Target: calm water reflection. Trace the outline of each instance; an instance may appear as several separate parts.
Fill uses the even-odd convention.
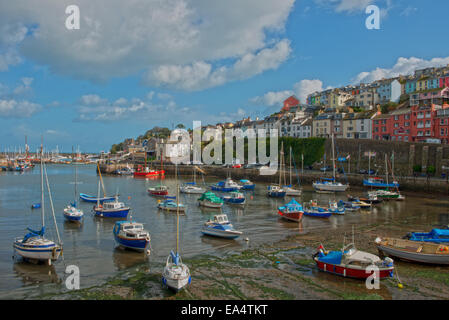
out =
[[[62,210],[73,198],[73,167],[69,165],[48,165],[47,170],[52,191],[58,225],[64,245],[64,260],[50,267],[14,262],[12,244],[15,237],[24,235],[28,226],[37,228],[40,224],[40,210],[30,210],[31,204],[40,201],[40,181],[39,168],[22,174],[10,173],[0,173],[0,298],[19,298],[59,288],[63,282],[65,265],[76,264],[81,270],[81,288],[97,284],[118,271],[143,263],[148,263],[154,271],[164,263],[169,251],[176,246],[176,214],[159,211],[156,207],[157,199],[148,195],[146,189],[159,181],[127,177],[105,176],[104,181],[108,194],[120,193],[120,199],[131,206],[133,220],[144,223],[151,236],[151,256],[116,248],[111,231],[116,220],[96,218],[92,214],[93,204],[80,202],[86,216],[82,224],[64,222]],[[306,217],[301,224],[283,221],[277,217],[276,208],[289,200],[272,199],[265,196],[266,185],[258,184],[255,191],[248,193],[247,203],[244,207],[225,205],[222,210],[237,229],[244,232],[244,236],[236,240],[224,240],[202,236],[200,230],[203,223],[219,211],[197,207],[197,195],[181,195],[180,199],[187,207],[186,215],[180,217],[182,257],[191,257],[203,253],[221,255],[230,251],[237,251],[263,243],[274,242],[294,233],[311,234],[323,232],[329,228],[339,228],[343,226],[373,223],[377,221],[404,221],[404,229],[425,230],[433,226],[449,224],[448,203],[447,199],[426,199],[410,196],[403,202],[388,202],[363,213],[348,213],[344,216],[335,216],[323,220]],[[98,179],[93,165],[79,165],[78,170],[78,191],[96,195]],[[310,187],[306,185],[303,195],[296,200],[304,202],[314,199],[325,205],[333,195],[316,194]],[[47,215],[48,237],[56,238],[48,205]],[[175,193],[175,180],[167,178],[164,182]],[[214,183],[218,179],[206,178],[206,184]],[[346,195],[338,195],[336,199],[344,199]],[[356,194],[362,191],[350,191]]]

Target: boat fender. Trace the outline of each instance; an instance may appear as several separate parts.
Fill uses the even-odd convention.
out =
[[[56,248],[55,246],[52,250],[52,258],[55,259],[56,253]]]

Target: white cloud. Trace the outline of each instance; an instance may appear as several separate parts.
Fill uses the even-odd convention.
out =
[[[7,71],[9,68],[9,66],[13,66],[19,64],[22,60],[18,52],[17,45],[23,41],[28,30],[23,24],[19,22],[13,23],[8,23],[8,19],[4,19],[0,25],[0,71]],[[1,18],[1,11],[0,16]]]
[[[235,65],[231,69],[240,74],[240,79],[274,68],[258,66],[257,61],[246,61],[269,47],[273,40],[283,32],[286,20],[293,7],[294,0],[235,0],[221,1],[199,0],[134,0],[132,4],[119,0],[99,1],[77,0],[81,13],[80,30],[69,30],[65,29],[65,7],[74,2],[69,0],[41,0],[38,6],[29,6],[28,0],[17,0],[9,3],[0,10],[0,30],[14,26],[22,26],[19,32],[7,39],[10,51],[0,53],[0,70],[6,70],[8,65],[20,63],[12,53],[20,51],[23,56],[45,66],[49,66],[52,72],[95,81],[104,81],[112,78],[135,74],[147,69],[151,75],[153,70],[163,79],[162,73],[170,71],[158,69],[163,66],[174,66],[184,78],[185,70],[197,71],[198,80],[192,79],[190,85],[194,87],[201,82],[205,71],[201,68],[222,63],[230,58],[239,61],[241,65]],[[218,84],[235,77],[229,76],[224,79],[211,78]],[[28,24],[36,26],[31,35],[26,32]],[[210,71],[219,78],[221,72],[217,69]],[[177,83],[177,88],[183,86]]]
[[[198,61],[188,65],[163,65],[149,72],[146,77],[147,84],[191,91],[203,89],[218,86],[230,81],[243,80],[268,70],[276,69],[287,59],[291,52],[290,43],[288,39],[283,39],[275,44],[273,47],[266,48],[256,53],[247,53],[230,66],[223,66],[213,69],[213,65],[202,61]]]
[[[27,118],[31,116],[41,110],[41,106],[38,104],[30,102],[25,100],[21,101],[13,100],[14,99],[6,100],[0,100],[0,116],[3,118]]]
[[[267,106],[278,106],[282,105],[283,101],[290,96],[294,94],[294,92],[290,90],[286,90],[282,91],[279,91],[275,92],[271,91],[266,93],[262,96],[258,96],[250,99],[250,102],[253,104]]]
[[[102,98],[99,96],[95,94],[87,94],[89,95],[84,95],[80,98],[81,104],[86,105],[98,105],[103,104],[107,102],[107,100]]]
[[[33,78],[27,77],[23,77],[22,79],[21,77],[22,84],[18,85],[14,90],[13,92],[15,95],[19,95],[24,94],[30,91],[31,89],[31,85],[33,81]]]
[[[441,58],[439,57],[429,60],[413,57],[408,58],[400,57],[392,68],[388,69],[379,67],[374,70],[367,72],[361,72],[351,81],[355,84],[363,83],[367,83],[385,78],[389,78],[396,77],[400,75],[409,75],[413,74],[415,70],[420,69],[432,67],[437,67],[444,66],[449,64],[449,57],[445,57]]]
[[[315,79],[312,80],[304,79],[295,84],[294,87],[296,93],[301,103],[306,103],[308,95],[314,92],[323,90],[323,84],[321,80]]]

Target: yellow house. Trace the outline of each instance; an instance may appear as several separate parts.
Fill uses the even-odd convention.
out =
[[[417,80],[416,85],[416,91],[423,91],[428,89],[427,82],[427,78],[422,78],[419,80]]]

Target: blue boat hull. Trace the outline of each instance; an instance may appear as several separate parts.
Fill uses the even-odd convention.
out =
[[[126,210],[108,211],[104,211],[94,210],[96,216],[100,217],[111,218],[126,218],[130,210],[131,209],[124,209]]]
[[[367,187],[382,188],[399,188],[399,184],[397,183],[374,183],[367,180],[363,180],[363,186]]]
[[[114,237],[117,244],[123,247],[130,249],[141,251],[145,250],[149,243],[149,241],[145,239],[128,239],[122,238],[114,234]]]
[[[231,199],[221,198],[225,201],[223,202],[234,204],[244,204],[245,202],[245,198],[239,199]]]
[[[115,197],[108,197],[100,198],[95,197],[85,194],[80,194],[80,199],[86,202],[97,203],[99,198],[99,201],[101,203],[103,203],[105,201],[111,201],[115,199]]]
[[[81,221],[81,220],[83,216],[75,216],[77,217],[71,216],[64,214],[65,219],[68,221],[76,222]]]
[[[286,192],[269,192],[268,195],[269,197],[278,198],[284,198],[286,196]]]
[[[211,188],[213,191],[228,192],[238,191],[238,188],[233,187],[229,188],[214,186],[211,187]]]
[[[333,214],[329,212],[330,213],[319,213],[304,211],[304,215],[312,217],[323,218],[328,218]]]
[[[251,185],[244,185],[242,186],[242,190],[254,190],[255,188],[255,184]]]

